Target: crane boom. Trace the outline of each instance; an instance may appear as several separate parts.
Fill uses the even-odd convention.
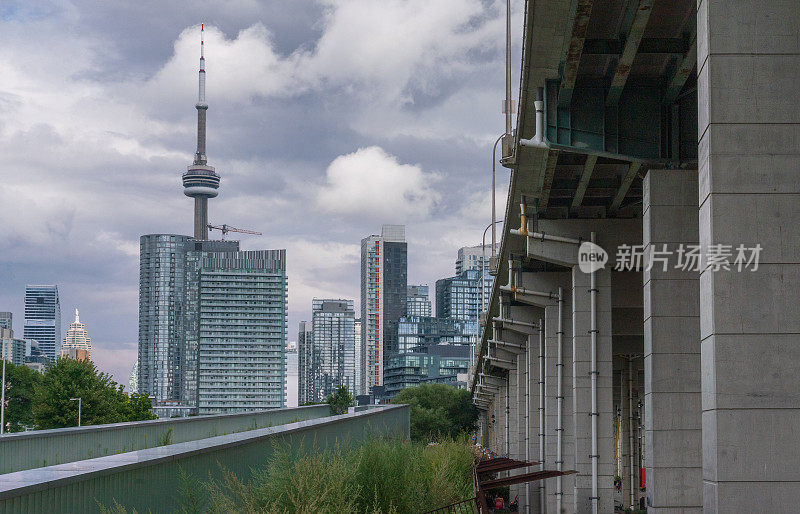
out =
[[[254,235],[264,235],[260,232],[251,230],[232,227],[226,224],[219,226],[209,224],[208,227],[209,230],[219,230],[222,234],[222,239],[224,240],[227,233],[231,232],[247,234]]]

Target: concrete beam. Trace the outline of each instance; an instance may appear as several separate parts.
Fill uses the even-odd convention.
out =
[[[625,41],[624,49],[618,61],[614,76],[606,100],[606,105],[612,106],[617,105],[630,72],[651,13],[654,0],[639,0],[639,4],[629,31]]]
[[[577,212],[581,205],[587,188],[592,174],[598,158],[596,155],[587,155],[586,161],[571,205],[570,210],[573,213]]]
[[[573,0],[574,14],[572,17],[573,21],[571,33],[564,57],[563,70],[559,92],[558,102],[560,107],[569,107],[576,81],[585,39],[593,7],[593,0]]]
[[[663,103],[668,105],[675,101],[683,88],[697,62],[697,45],[696,32],[693,32],[690,41],[690,47],[679,61],[678,65],[668,84]]]
[[[629,190],[632,183],[642,166],[642,162],[638,161],[635,161],[630,164],[627,172],[623,179],[621,184],[608,210],[610,216],[612,216],[616,214]]]

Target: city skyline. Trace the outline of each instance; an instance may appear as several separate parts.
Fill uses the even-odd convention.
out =
[[[0,154],[20,172],[9,175],[1,192],[0,213],[11,225],[9,250],[1,258],[0,309],[12,311],[20,324],[25,283],[58,283],[63,306],[82,305],[82,319],[92,327],[97,365],[125,384],[136,354],[138,235],[148,233],[192,234],[191,199],[182,197],[180,179],[173,174],[193,159],[199,22],[206,21],[206,56],[209,60],[208,94],[215,102],[209,116],[208,150],[226,180],[208,220],[262,231],[264,236],[242,238],[242,249],[286,247],[290,284],[289,327],[309,317],[313,297],[353,297],[359,310],[359,240],[384,222],[408,225],[409,283],[429,283],[450,273],[455,250],[474,243],[489,214],[489,199],[479,195],[489,182],[490,145],[503,126],[495,88],[500,82],[488,72],[502,53],[503,12],[492,6],[459,2],[460,16],[452,18],[453,2],[421,7],[416,14],[391,11],[388,16],[404,21],[393,34],[368,34],[378,44],[399,48],[414,40],[418,50],[395,56],[398,73],[389,82],[366,66],[345,77],[325,65],[325,56],[346,43],[337,39],[343,27],[358,23],[352,11],[341,6],[324,13],[317,4],[298,2],[296,16],[281,15],[278,2],[260,10],[211,8],[202,19],[185,19],[185,10],[165,8],[162,27],[141,23],[135,40],[119,37],[137,23],[137,15],[117,6],[91,16],[88,4],[76,2],[75,9],[88,15],[76,20],[54,5],[46,23],[22,5],[2,11],[3,38],[16,52],[5,63],[45,93],[55,83],[47,72],[59,73],[59,104],[51,105],[47,95],[26,97],[25,103],[11,106],[6,115],[14,129],[0,136]],[[98,56],[94,62],[70,62],[70,71],[37,48],[40,43],[56,37],[71,55]],[[414,72],[428,65],[417,57],[423,53],[441,64],[458,54],[460,64],[429,74],[440,94],[432,97]],[[279,80],[302,70],[313,74],[303,78],[302,94],[289,93]],[[313,134],[309,132],[308,110],[325,113],[325,98],[340,90],[335,108],[316,121]],[[440,45],[468,21],[474,29],[457,49]],[[439,20],[442,34],[417,41],[412,35],[429,20]],[[399,123],[387,128],[369,112],[397,112]],[[15,79],[0,86],[2,94],[20,96],[24,85]],[[456,137],[439,135],[448,122],[458,120],[464,130]],[[83,87],[96,87],[98,102],[90,105],[81,102]],[[460,105],[468,101],[480,121],[464,120]],[[35,149],[40,139],[50,141],[47,153]],[[69,162],[69,181],[55,170]],[[264,88],[243,90],[241,84],[261,82]],[[252,60],[253,55],[270,55],[273,63]],[[378,111],[369,99],[376,93],[382,98]],[[500,176],[497,198],[504,197],[504,178]],[[463,46],[481,50],[463,58]],[[124,31],[108,29],[125,18]],[[292,63],[293,52],[303,56],[303,63]],[[385,192],[378,201],[368,191]],[[305,150],[308,140],[322,142]],[[40,160],[19,157],[24,155],[41,155]],[[365,181],[367,194],[356,187]]]

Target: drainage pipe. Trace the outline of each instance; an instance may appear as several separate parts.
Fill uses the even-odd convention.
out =
[[[525,349],[525,366],[524,370],[525,390],[525,408],[524,421],[525,429],[524,442],[525,446],[524,457],[526,462],[530,462],[530,364],[530,338],[526,338],[528,345]],[[525,501],[526,511],[530,512],[530,483],[526,481],[525,488]]]
[[[543,241],[551,241],[581,245],[583,241],[579,239],[553,235],[542,232],[529,232],[516,229],[510,229],[510,234],[515,235],[526,236],[533,239],[539,239]]]
[[[555,299],[557,298],[553,293],[549,292],[545,292],[532,290],[524,288],[513,286],[501,286],[500,289],[501,291],[524,294],[534,296],[539,296],[550,299]]]
[[[629,413],[628,428],[630,473],[630,499],[631,509],[636,508],[635,501],[635,477],[634,454],[634,432],[633,425],[634,421],[633,404],[633,358],[629,358],[628,378],[629,382],[628,387]]]
[[[510,384],[510,380],[506,380],[505,414],[505,430],[506,456],[510,458],[511,454],[510,453],[510,402],[509,396]]]
[[[598,462],[599,458],[598,449],[598,427],[597,382],[598,371],[597,366],[597,295],[598,291],[596,283],[596,271],[592,271],[590,278],[591,313],[590,317],[591,365],[590,373],[591,385],[591,412],[590,416],[591,420],[591,464],[592,510],[593,514],[598,514],[599,501],[598,492]],[[591,232],[591,242],[595,243],[595,233]]]
[[[557,299],[558,305],[557,338],[557,415],[557,426],[556,430],[557,436],[556,462],[558,471],[563,471],[563,407],[564,401],[563,378],[563,336],[564,332],[563,327],[563,291],[559,286]],[[562,513],[563,489],[563,477],[558,475],[556,483],[556,501],[557,505],[556,512]]]
[[[545,436],[546,432],[545,421],[545,390],[546,356],[545,352],[544,327],[543,320],[539,319],[539,378],[538,382],[539,388],[539,406],[538,410],[539,416],[539,458],[541,471],[545,471]],[[546,480],[540,480],[539,494],[541,514],[546,514]]]

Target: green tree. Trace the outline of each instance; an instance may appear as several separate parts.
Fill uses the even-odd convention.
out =
[[[150,399],[146,394],[138,393],[131,393],[127,402],[126,421],[138,421],[158,418],[151,412],[152,404]]]
[[[11,432],[17,432],[34,427],[35,425],[32,413],[32,408],[34,393],[34,387],[41,378],[41,374],[23,365],[17,366],[7,362],[6,367],[6,408],[5,413],[6,431]]]
[[[92,362],[72,359],[60,359],[50,364],[39,382],[35,385],[32,412],[36,426],[40,429],[58,428],[76,426],[78,422],[78,404],[69,398],[81,398],[82,408],[82,425],[91,425],[148,419],[153,417],[146,409],[148,401],[139,397],[134,398],[133,402],[123,393],[123,388],[113,381],[108,374],[99,372]]]
[[[471,403],[469,391],[441,384],[423,384],[419,386],[407,388],[400,392],[391,402],[397,404],[409,404],[411,408],[411,439],[418,441],[426,441],[442,438],[455,438],[465,432],[469,432],[473,429],[478,418],[478,409]]]
[[[326,402],[331,406],[331,414],[334,415],[343,414],[347,412],[349,407],[355,404],[354,398],[351,394],[346,386],[339,386],[335,392],[326,398]]]

